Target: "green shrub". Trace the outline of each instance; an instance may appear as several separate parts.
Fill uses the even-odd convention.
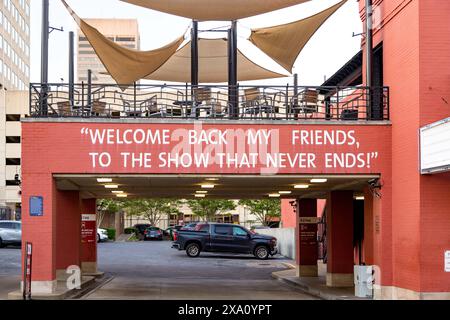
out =
[[[130,228],[125,228],[124,231],[125,234],[134,234],[132,233],[136,234],[137,232],[136,228],[132,227],[128,227]]]
[[[116,237],[116,230],[114,229],[108,229],[110,228],[106,229],[107,230],[108,238],[109,239],[115,241]]]

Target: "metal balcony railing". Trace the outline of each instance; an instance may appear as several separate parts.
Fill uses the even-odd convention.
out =
[[[185,85],[158,85],[136,84],[124,86],[109,84],[76,84],[59,84],[30,84],[30,117],[75,117],[98,118],[142,118],[222,120],[256,119],[269,120],[327,120],[331,121],[354,120],[376,121],[389,120],[389,88],[385,87],[370,88],[359,86],[355,87],[275,86],[239,86],[201,85],[197,86]]]

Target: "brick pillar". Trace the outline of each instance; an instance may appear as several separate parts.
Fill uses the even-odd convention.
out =
[[[24,262],[25,250],[25,243],[29,242],[33,244],[32,263],[32,280],[31,289],[34,294],[39,293],[48,294],[56,291],[56,212],[55,197],[56,189],[51,174],[31,174],[23,172],[22,195],[22,204],[23,208],[22,215],[22,241],[24,245],[22,247],[22,257],[21,261]],[[43,197],[43,212],[42,216],[30,216],[30,197],[35,196]],[[22,262],[22,275],[24,266]]]
[[[374,265],[374,224],[375,226],[373,207],[374,203],[373,194],[367,186],[364,191],[364,230],[363,253],[363,259],[366,265]]]
[[[334,287],[350,287],[354,285],[353,273],[354,263],[353,232],[353,191],[333,191],[329,193],[327,204],[327,242],[328,246],[327,250],[328,254],[327,271],[327,286]]]
[[[82,237],[81,242],[81,268],[83,274],[97,274],[97,228],[96,223],[94,217],[96,217],[96,199],[81,199],[81,214],[83,219],[83,215],[87,218],[86,221],[82,221],[81,224],[85,223],[87,228],[90,228],[94,230],[93,238]],[[88,221],[94,219],[94,222]]]
[[[317,199],[299,199],[297,202],[297,251],[296,256],[298,267],[298,271],[297,275],[300,277],[318,277],[318,267],[317,263],[318,259],[317,225]]]
[[[55,196],[56,201],[56,275],[58,280],[64,280],[70,275],[65,272],[69,266],[80,266],[80,251],[81,231],[80,208],[80,200],[78,191],[62,191],[56,190]]]

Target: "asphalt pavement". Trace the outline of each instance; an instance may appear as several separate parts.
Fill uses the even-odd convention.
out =
[[[251,255],[241,255],[202,253],[199,258],[189,258],[184,251],[179,251],[171,248],[171,241],[150,241],[148,242],[115,242],[99,243],[98,248],[98,258],[99,270],[104,272],[113,278],[82,299],[141,299],[156,300],[160,299],[219,300],[305,300],[314,299],[313,297],[301,292],[281,281],[272,278],[272,272],[286,270],[286,263],[293,262],[278,255],[268,260],[263,261],[257,260]],[[8,292],[18,289],[20,278],[20,248],[2,248],[0,252],[0,299],[6,299]]]

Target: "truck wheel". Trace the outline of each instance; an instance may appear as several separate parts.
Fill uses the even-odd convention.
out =
[[[265,260],[269,258],[270,253],[267,247],[265,246],[259,246],[255,248],[254,254],[256,258],[260,260]]]
[[[2,240],[0,237],[0,248],[2,248],[6,246],[4,245]]]
[[[189,257],[198,257],[200,254],[200,248],[199,244],[195,243],[190,243],[186,248],[186,252]]]

